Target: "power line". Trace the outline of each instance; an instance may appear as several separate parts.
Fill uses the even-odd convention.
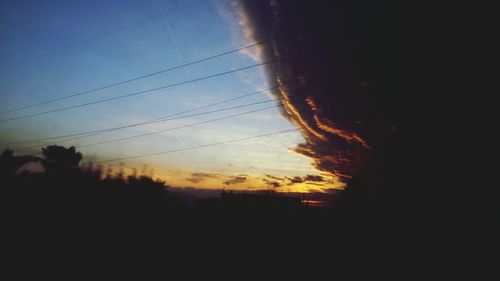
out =
[[[13,145],[17,144],[42,141],[61,138],[72,137],[76,137],[70,140],[77,139],[82,138],[99,134],[128,128],[169,121],[181,119],[208,114],[230,110],[255,105],[276,101],[284,99],[282,98],[278,98],[280,99],[263,101],[246,104],[208,111],[187,115],[177,117],[156,119],[148,121],[141,122],[115,127],[110,128],[71,134],[35,139],[22,141],[3,144],[1,145]],[[71,139],[67,139],[66,141]]]
[[[132,127],[139,126],[156,123],[168,121],[180,119],[202,115],[219,112],[250,106],[255,105],[271,102],[275,102],[283,99],[282,97],[280,98],[257,102],[246,104],[230,107],[218,109],[210,111],[206,111],[204,112],[187,115],[184,115],[179,117],[167,118],[163,118],[150,121],[148,121],[137,123],[122,127],[119,129]]]
[[[59,101],[68,99],[98,91],[116,86],[150,77],[182,68],[203,62],[234,53],[238,52],[242,50],[246,49],[260,45],[279,39],[280,37],[270,39],[266,40],[242,47],[224,52],[208,57],[204,58],[180,65],[172,67],[159,71],[147,74],[118,82],[95,88],[69,95],[60,97],[29,105],[23,106],[0,112],[0,114],[3,114],[15,112],[25,109],[31,108],[52,103]]]
[[[187,113],[193,112],[198,110],[211,107],[240,99],[254,95],[262,93],[281,88],[282,86],[275,86],[263,90],[251,92],[251,93],[246,94],[232,98],[231,98],[217,102],[202,106],[191,109],[177,113],[172,114],[155,119],[154,119],[150,121],[155,121],[180,115]]]
[[[289,129],[270,133],[253,136],[243,138],[235,139],[219,142],[202,145],[188,147],[179,149],[147,154],[131,156],[127,157],[113,159],[97,161],[94,163],[112,162],[126,160],[130,159],[147,157],[178,152],[196,149],[207,147],[224,144],[242,141],[252,139],[264,137],[289,132],[296,131],[300,130],[296,128],[294,129]]]
[[[107,129],[103,129],[98,131],[94,131],[77,134],[69,135],[65,136],[76,136],[71,138],[55,142],[55,144],[88,137],[121,129],[129,128],[139,126],[168,121],[187,118],[190,117],[203,115],[212,113],[225,111],[255,105],[276,101],[283,99],[281,98],[274,100],[270,100],[258,102],[236,106],[210,111],[203,112],[195,114],[181,116],[167,119],[163,119],[143,122]],[[33,148],[38,147],[38,145],[33,145],[31,146],[23,147],[19,149]],[[40,139],[36,140],[37,142],[45,140],[49,140],[48,138],[46,139]]]
[[[268,91],[282,87],[280,86],[276,86],[261,91],[257,91],[232,98],[213,103],[206,105],[175,113],[165,116],[151,120],[151,122],[188,113],[202,109],[222,104],[232,101],[244,98],[250,96]],[[11,145],[48,140],[62,138],[85,135],[95,133],[99,133],[105,130],[110,130],[119,128],[121,127],[113,127],[115,128],[102,129],[93,131],[77,133],[55,136],[47,137],[43,138],[26,140],[0,144],[1,146]]]
[[[114,97],[81,104],[70,106],[52,110],[25,115],[6,119],[0,120],[0,123],[38,116],[44,115],[48,114],[82,107],[97,104],[111,101],[144,94],[150,92],[182,85],[204,80],[213,78],[244,70],[277,62],[285,59],[273,60],[257,64],[224,72],[212,75],[202,77],[172,84],[147,90],[141,91],[119,96]]]
[[[88,144],[80,145],[76,148],[80,148],[93,146],[126,140],[152,135],[158,134],[166,132],[199,125],[213,122],[232,118],[261,111],[269,109],[279,107],[276,105],[259,109],[245,112],[231,115],[223,117],[190,124],[185,125],[158,131],[151,132],[142,134],[125,137],[113,139],[105,141]]]
[[[270,102],[282,100],[284,98],[251,103],[208,111],[187,115],[181,115],[183,114],[195,111],[201,109],[225,103],[260,93],[261,93],[282,87],[280,86],[275,86],[277,87],[272,87],[265,90],[254,92],[207,105],[202,106],[188,110],[172,114],[151,120],[124,125],[116,127],[76,133],[48,137],[14,142],[0,144],[3,146],[14,145],[33,142],[37,142],[56,139],[72,137],[77,137],[72,139],[62,140],[65,141],[82,138],[99,134],[118,130],[133,127],[156,123],[186,118],[235,109]]]
[[[29,62],[33,61],[72,49],[85,43],[99,39],[130,28],[147,22],[152,21],[167,15],[175,13],[187,8],[195,5],[206,0],[197,0],[176,9],[160,14],[139,21],[123,26],[111,31],[90,37],[69,45],[46,53],[41,55],[29,57],[22,61],[4,66],[3,71],[14,66],[23,65]]]

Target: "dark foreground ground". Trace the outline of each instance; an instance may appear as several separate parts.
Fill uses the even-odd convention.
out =
[[[146,177],[125,180],[117,179],[99,179],[78,171],[66,171],[65,176],[59,175],[34,174],[19,176],[2,188],[2,204],[6,220],[13,226],[13,230],[25,228],[24,233],[42,232],[57,229],[63,231],[82,229],[77,231],[120,232],[153,232],[157,235],[163,232],[171,234],[189,227],[196,227],[214,231],[235,228],[276,228],[287,227],[299,229],[312,227],[330,228],[334,219],[334,211],[331,206],[325,207],[314,207],[304,202],[301,198],[272,192],[244,193],[220,192],[216,195],[198,197],[190,196],[175,189],[167,188],[160,183]]]
[[[18,274],[36,266],[55,269],[79,267],[78,272],[87,272],[86,265],[98,263],[107,267],[110,263],[127,264],[167,258],[189,262],[193,260],[231,262],[242,264],[241,258],[253,256],[251,263],[273,263],[287,258],[299,262],[315,259],[327,260],[331,257],[346,259],[343,253],[350,253],[355,259],[364,258],[360,252],[375,247],[373,253],[386,255],[394,248],[399,252],[410,252],[407,247],[415,247],[417,240],[408,240],[406,225],[411,225],[412,221],[403,207],[396,209],[391,197],[360,196],[353,192],[340,195],[335,202],[325,209],[302,204],[302,198],[269,192],[259,194],[221,193],[216,197],[188,198],[178,190],[166,187],[165,183],[144,175],[105,175],[97,169],[84,168],[64,162],[36,159],[44,165],[45,173],[19,172],[17,160],[23,159],[5,154],[3,158],[0,181],[1,231],[1,245],[4,267],[11,267]],[[123,266],[117,271],[122,272],[126,270]],[[165,265],[158,265],[157,270]],[[389,258],[399,256],[392,254]]]

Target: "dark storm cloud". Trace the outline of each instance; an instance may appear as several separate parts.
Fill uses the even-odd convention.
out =
[[[242,0],[237,2],[236,8],[242,20],[245,34],[255,41],[261,41],[271,38],[280,38],[269,44],[262,45],[257,52],[262,61],[280,60],[278,63],[267,65],[265,70],[269,84],[281,86],[280,90],[275,90],[274,95],[283,98],[283,114],[299,127],[306,139],[306,143],[296,146],[295,151],[313,159],[316,168],[339,177],[345,181],[362,168],[366,159],[391,130],[395,113],[394,101],[396,97],[390,95],[386,85],[381,83],[396,69],[385,56],[391,47],[383,32],[386,28],[380,21],[374,22],[374,18],[384,16],[378,4],[367,1],[345,4],[340,4],[335,1],[295,1],[263,0]]]

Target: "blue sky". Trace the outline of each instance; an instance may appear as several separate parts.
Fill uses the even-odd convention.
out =
[[[229,1],[173,1],[125,0],[121,1],[2,1],[0,8],[0,111],[45,101],[133,78],[251,44],[244,39],[243,32]],[[1,143],[109,128],[152,119],[268,88],[262,67],[247,70],[142,95],[46,115],[0,123],[0,139]],[[258,180],[268,174],[279,176],[301,176],[320,173],[311,167],[310,159],[290,151],[291,147],[305,141],[299,131],[258,139],[171,154],[123,161],[127,167],[140,167],[145,164],[154,167],[157,175],[178,186],[215,187],[229,177],[240,174],[255,178],[233,188],[258,188],[263,183]],[[79,149],[84,155],[87,162],[165,151],[295,128],[292,124],[283,118],[277,107],[220,121],[135,139]],[[163,86],[256,64],[254,59],[240,52],[166,73],[73,98],[15,112],[0,115],[4,119],[84,103]],[[277,103],[272,102],[229,111],[203,115],[127,129],[64,143],[60,145],[81,145],[185,125],[270,106]],[[270,96],[263,93],[210,108],[214,109],[269,100]],[[217,175],[198,182],[188,180],[191,174],[201,172]],[[32,153],[39,150],[32,147],[14,146],[14,151]],[[110,33],[97,39],[79,43],[83,40]],[[42,142],[35,145],[43,146],[54,142]]]

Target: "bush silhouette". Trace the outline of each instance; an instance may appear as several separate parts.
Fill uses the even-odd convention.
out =
[[[55,145],[51,145],[44,148],[42,148],[42,153],[45,159],[44,164],[48,169],[56,167],[61,168],[74,168],[78,166],[82,158],[82,154],[80,152],[76,152],[75,146],[71,146],[70,148],[66,148],[62,146]]]

